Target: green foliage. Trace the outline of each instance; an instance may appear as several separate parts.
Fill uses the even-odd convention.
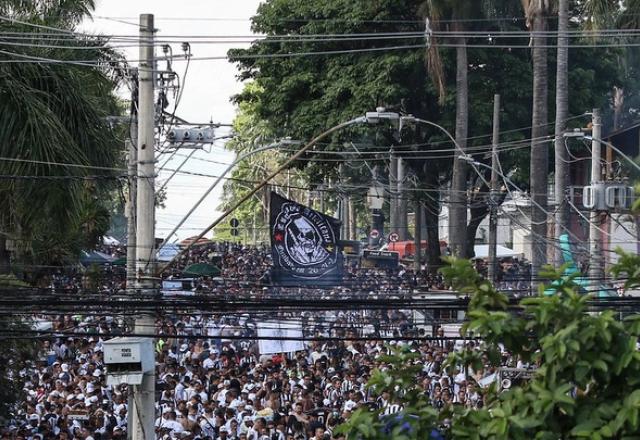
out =
[[[16,402],[24,400],[23,382],[19,375],[20,371],[26,365],[32,364],[36,358],[36,341],[27,339],[23,340],[15,339],[15,335],[18,335],[26,330],[30,329],[29,322],[12,316],[4,316],[0,318],[0,328],[5,335],[0,338],[0,425],[6,426]],[[0,281],[0,289],[2,289],[2,281]]]
[[[637,348],[640,331],[640,315],[631,315],[621,322],[612,310],[590,315],[587,305],[590,296],[580,294],[572,279],[562,278],[562,272],[549,269],[543,276],[554,280],[554,295],[544,295],[543,289],[538,296],[522,299],[516,307],[511,307],[506,296],[498,292],[475,272],[469,261],[451,259],[442,271],[448,282],[471,297],[463,333],[484,341],[474,351],[468,347],[451,354],[447,362],[448,367],[460,366],[466,371],[477,372],[500,366],[502,357],[498,343],[515,359],[537,366],[535,374],[528,382],[501,392],[493,385],[483,390],[484,406],[477,410],[454,405],[437,415],[430,411],[420,413],[420,409],[430,409],[424,393],[415,395],[411,392],[418,371],[411,368],[411,354],[404,350],[390,359],[392,367],[389,371],[375,371],[369,385],[390,392],[395,399],[401,398],[396,391],[407,385],[407,404],[401,416],[413,426],[424,427],[399,436],[385,434],[378,413],[357,412],[340,430],[352,438],[372,439],[429,438],[430,428],[438,428],[446,419],[450,422],[446,429],[440,428],[445,437],[457,439],[480,439],[637,438],[640,434],[640,353]],[[629,277],[628,287],[640,286],[640,258],[621,253],[621,259],[613,272],[617,275],[623,274]]]
[[[118,83],[117,55],[100,47],[106,42],[101,38],[78,37],[65,39],[52,47],[45,47],[37,34],[48,31],[2,20],[0,32],[34,32],[33,40],[24,40],[35,45],[14,46],[10,41],[0,43],[5,61],[35,57],[58,59],[72,62],[78,59],[93,59],[105,61],[105,65],[96,67],[57,63],[21,63],[7,62],[0,64],[0,156],[15,159],[0,161],[0,174],[11,177],[0,182],[0,201],[4,208],[0,214],[0,229],[14,244],[14,255],[21,264],[62,264],[77,260],[81,248],[93,247],[108,227],[108,203],[111,198],[110,191],[116,188],[113,171],[108,169],[119,165],[122,142],[117,139],[117,133],[106,123],[105,116],[121,114],[122,109],[113,92]],[[73,30],[75,24],[94,7],[91,0],[25,2],[4,0],[0,4],[0,12],[19,19]],[[71,50],[64,46],[86,46],[87,50]]]
[[[236,130],[242,138],[232,148],[237,151],[285,137],[306,141],[328,128],[381,106],[427,119],[452,130],[455,125],[456,70],[455,49],[439,47],[445,93],[443,102],[439,104],[440,90],[427,66],[429,62],[422,37],[384,40],[281,41],[277,38],[258,40],[248,49],[234,50],[228,54],[238,66],[241,79],[249,80],[245,89],[234,99],[239,108]],[[514,16],[518,20],[468,23],[469,29],[491,31],[527,31],[519,3],[499,1],[484,2],[384,0],[376,2],[358,2],[339,0],[304,2],[289,0],[270,0],[262,3],[253,21],[253,31],[270,36],[404,32],[423,33],[424,13],[434,11],[444,18],[476,15],[480,8],[487,17]],[[341,154],[307,154],[295,164],[303,173],[303,181],[319,184],[324,178],[336,180],[340,163],[348,164],[339,180],[346,187],[364,188],[372,182],[372,169],[384,180],[387,175],[388,150],[392,146],[403,156],[426,192],[411,191],[411,195],[427,203],[432,211],[439,212],[441,202],[436,192],[447,184],[451,174],[453,146],[441,131],[428,127],[405,127],[400,143],[391,127],[382,124],[376,127],[353,127],[339,132],[315,148]],[[472,47],[477,44],[487,45],[486,38],[468,38],[469,86],[469,147],[473,148],[490,145],[493,94],[502,95],[501,143],[515,142],[530,138],[532,79],[530,53],[521,49]],[[574,49],[570,64],[571,86],[570,92],[571,114],[582,114],[585,110],[604,105],[613,86],[622,82],[620,49]],[[516,171],[511,178],[525,190],[529,184],[529,150],[513,143],[514,148],[500,153],[503,172]],[[262,159],[257,155],[244,169],[239,165],[236,177],[250,181]],[[265,57],[259,55],[336,51],[356,51],[373,48],[381,50],[326,55]],[[363,158],[349,150],[350,142],[364,146],[364,150],[380,152],[367,156],[367,166],[358,161]],[[237,200],[241,184],[230,181],[224,191]],[[240,215],[245,219],[259,204],[257,199],[245,204]],[[522,45],[522,38],[500,38],[500,45]],[[364,191],[357,189],[352,191],[355,200],[363,197]],[[476,160],[486,160],[486,156],[476,149]],[[420,46],[398,50],[385,48],[412,45]],[[292,149],[283,149],[281,158],[292,154]],[[549,70],[551,79],[556,66],[551,60]],[[486,199],[473,201],[478,206],[486,205]],[[442,27],[450,31],[453,25],[443,23]]]
[[[12,274],[6,275],[0,275],[0,289],[14,288],[17,287],[29,287],[29,285],[18,279]]]
[[[392,370],[388,371],[374,370],[368,384],[375,392],[377,396],[386,393],[393,397],[394,402],[402,401],[403,407],[399,423],[393,423],[393,427],[387,426],[390,419],[395,419],[395,415],[388,418],[380,417],[380,411],[370,411],[366,408],[359,409],[349,418],[348,422],[336,428],[336,433],[345,434],[350,438],[363,439],[429,439],[433,430],[439,427],[439,414],[428,402],[424,397],[424,390],[420,389],[415,379],[421,368],[421,364],[418,360],[420,354],[412,353],[407,346],[393,350],[391,355],[381,356],[380,361],[392,365]],[[393,430],[391,434],[387,431]]]

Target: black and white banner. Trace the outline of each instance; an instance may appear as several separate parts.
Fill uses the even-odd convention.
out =
[[[274,268],[273,277],[274,283],[285,285],[301,285],[310,284],[326,286],[340,284],[342,277],[342,255],[337,246],[339,238],[340,225],[339,221],[298,203],[284,198],[272,191],[270,203],[270,220],[271,244]]]

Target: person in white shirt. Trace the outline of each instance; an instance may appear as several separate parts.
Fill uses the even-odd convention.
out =
[[[217,369],[220,368],[220,361],[218,358],[218,350],[216,349],[211,349],[208,358],[204,360],[202,365],[205,370],[209,370],[209,369],[213,368]]]

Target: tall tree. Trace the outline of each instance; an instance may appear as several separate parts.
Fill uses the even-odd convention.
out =
[[[478,1],[471,2],[462,0],[426,0],[422,6],[422,11],[433,24],[435,30],[442,28],[438,21],[445,19],[451,22],[451,31],[459,34],[453,38],[456,49],[455,101],[456,105],[455,132],[456,145],[453,162],[453,171],[449,201],[449,245],[454,255],[468,257],[472,256],[474,241],[468,242],[467,237],[467,216],[468,203],[466,194],[467,188],[468,169],[464,161],[459,160],[460,155],[464,154],[467,146],[469,119],[469,96],[467,40],[463,33],[466,29],[466,20],[480,17],[482,10],[482,2]],[[437,45],[433,39],[427,55],[429,73],[438,87],[440,104],[444,102],[445,86]]]
[[[564,143],[563,134],[566,130],[569,111],[569,37],[568,33],[569,25],[569,0],[558,0],[558,39],[556,73],[556,91],[555,139],[554,143],[555,159],[555,184],[554,188],[556,208],[555,231],[554,237],[557,241],[568,225],[568,209],[565,202],[565,190],[568,185],[568,153]],[[555,250],[555,262],[562,262],[560,249]]]
[[[109,224],[105,220],[107,211],[103,203],[117,179],[112,169],[119,160],[118,149],[123,148],[114,131],[106,122],[106,115],[120,114],[121,109],[113,92],[119,77],[112,64],[119,59],[113,52],[103,49],[105,39],[86,37],[73,33],[75,26],[93,7],[93,1],[36,1],[2,0],[0,4],[0,13],[16,21],[0,21],[0,30],[6,33],[24,33],[25,37],[16,41],[6,36],[0,44],[2,62],[0,66],[0,157],[0,174],[8,177],[0,183],[0,199],[4,208],[0,214],[0,256],[5,258],[0,267],[7,271],[6,238],[12,239],[14,252],[24,257],[22,263],[43,264],[61,264],[77,258],[81,247],[93,245]],[[61,28],[66,37],[56,39],[54,44],[47,44],[50,32],[46,27]],[[78,64],[79,60],[95,60],[95,66]],[[83,50],[67,49],[73,46],[84,46]],[[47,62],[48,58],[63,62]]]
[[[532,265],[532,276],[536,278],[540,268],[546,260],[547,238],[547,194],[548,172],[548,144],[546,139],[548,118],[548,75],[547,40],[546,34],[547,28],[547,19],[550,9],[550,0],[522,0],[528,27],[532,30],[531,42],[532,48],[533,72],[533,94],[530,171],[530,187],[532,204],[531,211],[532,224],[531,229]]]

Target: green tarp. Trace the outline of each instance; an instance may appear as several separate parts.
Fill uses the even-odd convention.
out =
[[[127,259],[125,258],[127,257],[120,257],[113,261],[112,264],[114,266],[126,266]]]
[[[212,277],[221,275],[221,270],[217,267],[213,265],[206,263],[196,263],[188,266],[184,269],[183,274],[193,275],[200,276],[207,276]]]

